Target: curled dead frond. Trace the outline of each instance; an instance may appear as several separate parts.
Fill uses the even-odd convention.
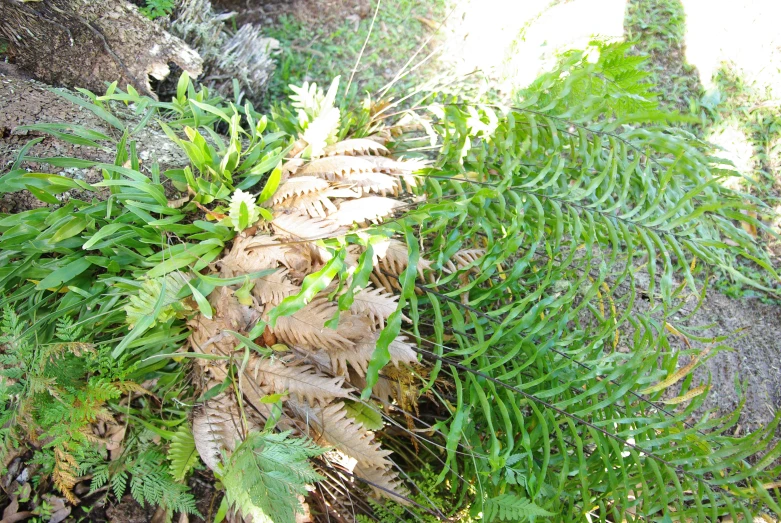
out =
[[[351,310],[358,314],[367,314],[374,324],[374,327],[384,328],[386,319],[396,310],[398,297],[388,292],[381,288],[375,289],[367,288],[362,290],[355,295]]]
[[[406,244],[396,239],[390,239],[385,242],[382,242],[374,246],[375,256],[375,267],[382,271],[398,276],[404,271],[409,263],[409,252]],[[420,258],[417,264],[417,271],[420,277],[424,278],[424,271],[429,269],[431,265],[430,261]]]
[[[284,200],[274,207],[274,211],[292,211],[307,214],[313,218],[325,219],[329,214],[333,214],[337,212],[337,207],[332,203],[331,199],[338,198],[358,198],[362,193],[354,191],[349,188],[328,188],[321,191],[314,191],[309,193]]]
[[[445,267],[446,272],[455,272],[458,270],[462,270],[474,264],[486,254],[485,249],[463,249],[458,251],[457,251],[447,263]]]
[[[310,176],[300,176],[291,178],[281,185],[274,194],[271,200],[272,204],[278,204],[284,200],[295,196],[299,196],[314,192],[319,192],[328,189],[329,183],[321,178]]]
[[[376,331],[368,334],[356,342],[353,347],[338,351],[328,353],[333,371],[338,374],[347,374],[350,367],[360,377],[364,377],[375,349],[380,333]],[[389,348],[392,364],[396,366],[403,364],[409,365],[417,363],[417,354],[404,336],[400,336],[390,343]]]
[[[354,189],[358,192],[358,196],[374,193],[384,196],[388,194],[398,195],[400,188],[400,184],[398,178],[378,172],[368,172],[352,175],[348,180],[344,182],[345,186]]]
[[[311,240],[328,238],[342,234],[347,231],[336,223],[328,219],[314,219],[304,215],[296,214],[280,214],[273,219],[272,225],[276,233],[279,237],[286,238],[293,240]]]
[[[387,458],[392,452],[383,450],[375,439],[373,433],[365,430],[361,425],[349,417],[344,402],[336,402],[324,407],[313,407],[290,400],[289,404],[297,418],[308,423],[308,429],[312,438],[319,443],[335,447],[354,459],[360,464],[370,468],[389,469],[393,466]]]
[[[230,394],[224,393],[196,408],[192,421],[192,431],[196,448],[203,462],[212,470],[216,470],[221,462],[222,456],[225,451],[232,452],[241,442],[248,428],[256,428],[244,426],[236,399]]]
[[[355,476],[367,484],[372,490],[377,497],[382,497],[390,499],[403,505],[409,504],[407,500],[408,492],[400,481],[396,472],[390,469],[377,468],[368,466],[358,463],[354,470]]]
[[[236,236],[231,251],[217,262],[221,274],[226,277],[238,276],[276,267],[280,265],[288,266],[286,255],[289,251],[289,247],[282,245],[278,239],[272,236],[264,234],[252,236]]]

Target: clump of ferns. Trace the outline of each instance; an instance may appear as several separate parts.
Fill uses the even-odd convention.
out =
[[[405,206],[402,196],[417,186],[416,172],[425,165],[422,161],[391,157],[385,145],[389,134],[377,132],[364,138],[339,139],[340,110],[335,105],[336,81],[326,95],[305,84],[294,99],[300,133],[285,163],[273,172],[269,183],[276,189],[256,208],[255,197],[237,190],[230,204],[227,218],[240,231],[229,250],[210,266],[224,280],[252,274],[239,285],[218,287],[208,296],[208,308],[190,320],[190,351],[205,357],[198,358],[206,390],[219,390],[231,381],[235,385],[199,406],[192,421],[193,439],[203,462],[220,472],[225,456],[237,450],[249,434],[272,428],[294,437],[307,438],[329,450],[318,459],[318,469],[345,494],[319,500],[334,514],[355,512],[350,491],[356,483],[368,486],[376,494],[405,504],[407,495],[388,451],[383,448],[375,432],[383,428],[383,411],[400,411],[403,424],[384,416],[412,436],[423,369],[412,346],[405,336],[393,335],[383,340],[383,330],[390,321],[398,324],[407,319],[399,312],[397,291],[410,263],[408,245],[371,226],[393,216],[396,210]],[[390,363],[374,383],[366,383],[376,346],[383,345]],[[429,262],[417,257],[411,277],[422,277]],[[238,505],[244,515],[253,508]],[[361,398],[362,390],[371,390],[372,395]]]

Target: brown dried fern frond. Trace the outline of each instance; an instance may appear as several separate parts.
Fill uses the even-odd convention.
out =
[[[256,383],[269,388],[277,393],[287,392],[302,401],[308,402],[311,406],[316,402],[327,403],[336,398],[347,398],[349,391],[343,387],[344,383],[344,377],[330,377],[316,370],[310,365],[293,364],[289,361],[284,361],[277,359],[254,357],[248,366],[248,373]]]
[[[348,374],[349,367],[353,369],[358,376],[364,377],[367,371],[369,363],[376,347],[380,332],[376,331],[368,334],[356,342],[354,347],[328,353],[331,361],[332,371],[337,374]],[[391,363],[396,366],[403,364],[409,365],[418,363],[417,354],[410,344],[406,341],[406,337],[399,336],[389,346],[389,351],[391,358]]]
[[[324,327],[325,323],[333,317],[339,308],[332,302],[328,301],[326,297],[320,296],[315,298],[304,307],[291,315],[278,318],[274,327],[269,327],[275,335],[289,345],[293,345],[312,350],[324,349],[336,351],[351,347],[355,344],[335,330]]]
[[[380,270],[388,272],[395,276],[398,276],[405,270],[409,263],[409,253],[407,245],[405,243],[395,239],[389,239],[388,241],[377,244],[374,248],[375,254],[375,267]],[[419,258],[417,265],[417,271],[422,280],[424,277],[424,271],[429,269],[433,263],[423,258]]]
[[[195,410],[192,420],[192,432],[196,448],[202,460],[211,470],[215,470],[220,465],[224,451],[233,452],[245,437],[247,429],[256,429],[257,425],[248,421],[246,426],[242,418],[236,398],[232,394],[224,393],[206,402]]]
[[[73,490],[77,482],[77,478],[79,469],[78,464],[74,456],[69,453],[58,445],[54,447],[54,466],[52,472],[52,479],[55,485],[69,502],[75,505],[79,505],[79,500],[74,493]]]
[[[367,138],[356,138],[342,141],[326,147],[323,152],[323,156],[334,156],[341,155],[352,156],[375,155],[385,155],[389,154],[389,150],[377,141]]]
[[[463,249],[456,252],[447,263],[445,267],[445,271],[450,273],[455,272],[458,270],[462,270],[473,264],[485,256],[486,252],[484,249],[475,248],[473,249]]]
[[[278,187],[270,202],[275,205],[289,198],[315,192],[323,191],[329,187],[329,183],[324,179],[313,176],[301,176],[291,178]]]
[[[358,193],[358,196],[374,193],[383,196],[387,194],[398,195],[401,188],[400,183],[398,178],[378,172],[368,172],[366,173],[361,173],[350,176],[349,180],[345,181],[345,186],[355,189]]]
[[[287,238],[295,241],[300,240],[310,240],[330,238],[344,233],[347,230],[338,224],[328,219],[313,219],[308,216],[297,214],[278,214],[272,222],[272,226],[277,235],[282,238]]]
[[[288,266],[287,255],[290,248],[280,243],[278,238],[265,234],[259,234],[254,236],[241,236],[236,237],[229,253],[219,260],[217,264],[222,275],[226,277],[238,276],[275,267],[280,265]]]
[[[358,463],[354,469],[354,473],[359,479],[364,481],[372,490],[376,497],[383,497],[388,498],[403,505],[409,504],[408,499],[408,490],[404,488],[403,483],[398,479],[398,475],[394,470],[372,467]]]
[[[359,423],[350,418],[343,402],[335,402],[325,407],[311,406],[291,400],[287,403],[291,408],[296,418],[306,423],[306,428],[315,441],[321,444],[335,447],[369,468],[389,469],[393,465],[387,458],[392,452],[381,448],[379,443],[375,439],[373,433],[364,429]]]
[[[297,173],[297,175],[304,176],[312,176],[331,181],[342,179],[352,174],[376,171],[374,164],[361,158],[349,156],[331,156],[314,160],[303,166]]]
[[[305,213],[314,218],[325,219],[329,214],[337,213],[337,208],[331,201],[332,198],[356,198],[361,196],[361,193],[354,191],[349,188],[335,188],[331,187],[320,191],[310,192],[306,194],[287,199],[274,206],[274,211],[293,211],[301,214]]]
[[[251,292],[259,302],[264,305],[277,305],[285,298],[298,292],[301,288],[292,283],[287,277],[289,269],[280,269],[274,273],[254,280],[255,284]]]
[[[375,223],[379,223],[382,219],[392,215],[395,209],[405,204],[395,199],[379,196],[369,196],[357,199],[344,201],[340,204],[337,212],[329,216],[329,219],[341,226],[349,226],[355,223],[362,224],[369,222]]]
[[[385,327],[385,320],[396,310],[397,306],[398,296],[388,292],[381,288],[374,289],[369,286],[355,294],[353,303],[350,310],[357,314],[365,314],[371,319],[374,324],[372,330],[375,330],[377,326],[381,329]]]

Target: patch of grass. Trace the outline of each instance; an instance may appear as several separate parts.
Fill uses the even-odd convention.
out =
[[[637,54],[648,57],[646,68],[651,74],[651,78],[662,101],[662,105],[669,109],[696,115],[701,111],[699,101],[703,93],[696,70],[685,61],[684,43],[685,29],[685,15],[680,0],[630,0],[627,5],[624,26],[627,40],[633,43],[634,49]]]
[[[781,194],[781,112],[777,104],[771,103],[769,94],[748,83],[728,64],[723,65],[715,80],[715,87],[706,91],[700,83],[696,69],[685,61],[686,17],[680,0],[629,0],[625,17],[625,29],[627,40],[633,43],[635,53],[649,58],[644,68],[650,73],[662,106],[670,110],[695,116],[700,122],[683,124],[684,128],[700,138],[710,140],[727,128],[732,129],[732,134],[745,142],[718,140],[727,150],[722,154],[730,158],[739,149],[744,149],[745,165],[739,167],[746,179],[736,187],[766,203],[771,208],[778,208]],[[726,274],[719,274],[714,284],[717,290],[732,298],[757,297],[772,301],[778,300]],[[743,276],[761,281],[767,288],[777,288],[779,284],[768,272],[749,261],[743,261],[736,266]],[[751,230],[767,247],[776,270],[781,268],[781,242],[768,232]],[[759,218],[777,233],[781,233],[781,224],[769,208],[767,213]]]
[[[284,100],[288,84],[300,84],[304,81],[312,81],[325,86],[337,75],[342,75],[345,86],[368,34],[374,10],[364,19],[346,17],[335,27],[313,25],[288,15],[281,16],[267,34],[279,40],[282,49],[279,59],[278,68],[270,83],[268,99],[271,103]],[[351,92],[362,95],[365,91],[374,92],[389,82],[426,39],[444,16],[446,0],[436,0],[424,3],[413,0],[400,0],[382,3],[351,88]],[[423,66],[396,84],[402,89],[415,85],[431,71],[430,67]],[[428,51],[424,50],[414,63],[426,56]]]

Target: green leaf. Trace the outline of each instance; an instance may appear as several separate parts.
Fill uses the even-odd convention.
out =
[[[175,481],[182,482],[199,461],[199,455],[195,445],[194,438],[187,422],[185,421],[174,434],[170,442],[167,456],[170,463],[169,468],[172,476]]]
[[[502,521],[516,521],[529,518],[538,517],[551,517],[557,515],[540,507],[530,500],[521,497],[514,493],[510,493],[485,500],[485,508],[484,519],[488,522],[498,519]]]
[[[252,349],[258,353],[264,355],[271,355],[271,350],[267,348],[261,347],[256,344],[249,338],[237,332],[225,329],[222,331],[231,335],[235,338],[241,343],[237,346],[235,350],[239,350],[245,347]]]
[[[49,289],[56,289],[60,287],[65,283],[71,280],[85,271],[93,264],[82,258],[78,258],[55,270],[50,273],[37,284],[36,288],[40,290]]]
[[[278,188],[281,180],[282,166],[281,161],[271,173],[263,189],[258,197],[257,202],[262,203],[270,199],[274,194]]]
[[[84,136],[80,133],[71,134],[62,132],[60,129],[69,129],[69,126],[60,124],[36,124],[34,125],[20,126],[16,128],[19,130],[28,130],[42,132],[49,134],[54,137],[72,144],[94,147],[101,147],[101,145],[91,139]],[[100,133],[94,133],[104,138],[98,138],[108,140],[111,138]]]
[[[217,116],[222,119],[227,123],[231,123],[231,118],[225,112],[218,108],[208,104],[189,99],[188,103],[206,112]]]
[[[58,228],[50,239],[51,243],[56,243],[75,236],[79,234],[87,228],[89,221],[83,215],[78,214],[71,217],[69,221]]]
[[[186,101],[185,98],[190,81],[188,72],[183,70],[177,83],[176,98],[179,103],[183,105]]]
[[[188,280],[187,284],[198,306],[200,311],[207,319],[211,319],[213,316],[213,312],[211,307],[208,301],[200,291],[198,291]]]
[[[326,451],[308,439],[291,437],[289,432],[276,434],[261,432],[250,432],[242,443],[228,459],[220,475],[225,489],[225,496],[230,504],[245,517],[250,516],[255,521],[272,521],[276,523],[295,523],[297,513],[304,513],[296,497],[307,494],[306,485],[323,479],[313,469],[309,459],[319,455]]]
[[[53,88],[49,90],[62,97],[92,112],[97,116],[121,131],[124,131],[124,124],[116,117],[106,110],[99,106],[83,99],[70,93],[66,89]]]
[[[41,201],[54,205],[61,203],[55,196],[43,189],[41,189],[31,185],[26,185],[25,188],[32,193],[35,197]]]
[[[269,319],[268,321],[269,325],[274,326],[277,318],[290,315],[301,309],[321,291],[327,287],[340,272],[344,267],[344,250],[342,250],[324,265],[322,269],[305,277],[302,283],[302,288],[297,294],[287,297],[278,305],[271,310],[268,315]]]
[[[377,431],[382,429],[384,425],[381,411],[377,408],[372,408],[371,405],[355,401],[346,400],[344,403],[348,416],[363,425],[366,430]]]
[[[288,395],[285,391],[285,393],[277,393],[269,394],[265,395],[260,398],[261,403],[269,404],[273,404],[278,402]]]

